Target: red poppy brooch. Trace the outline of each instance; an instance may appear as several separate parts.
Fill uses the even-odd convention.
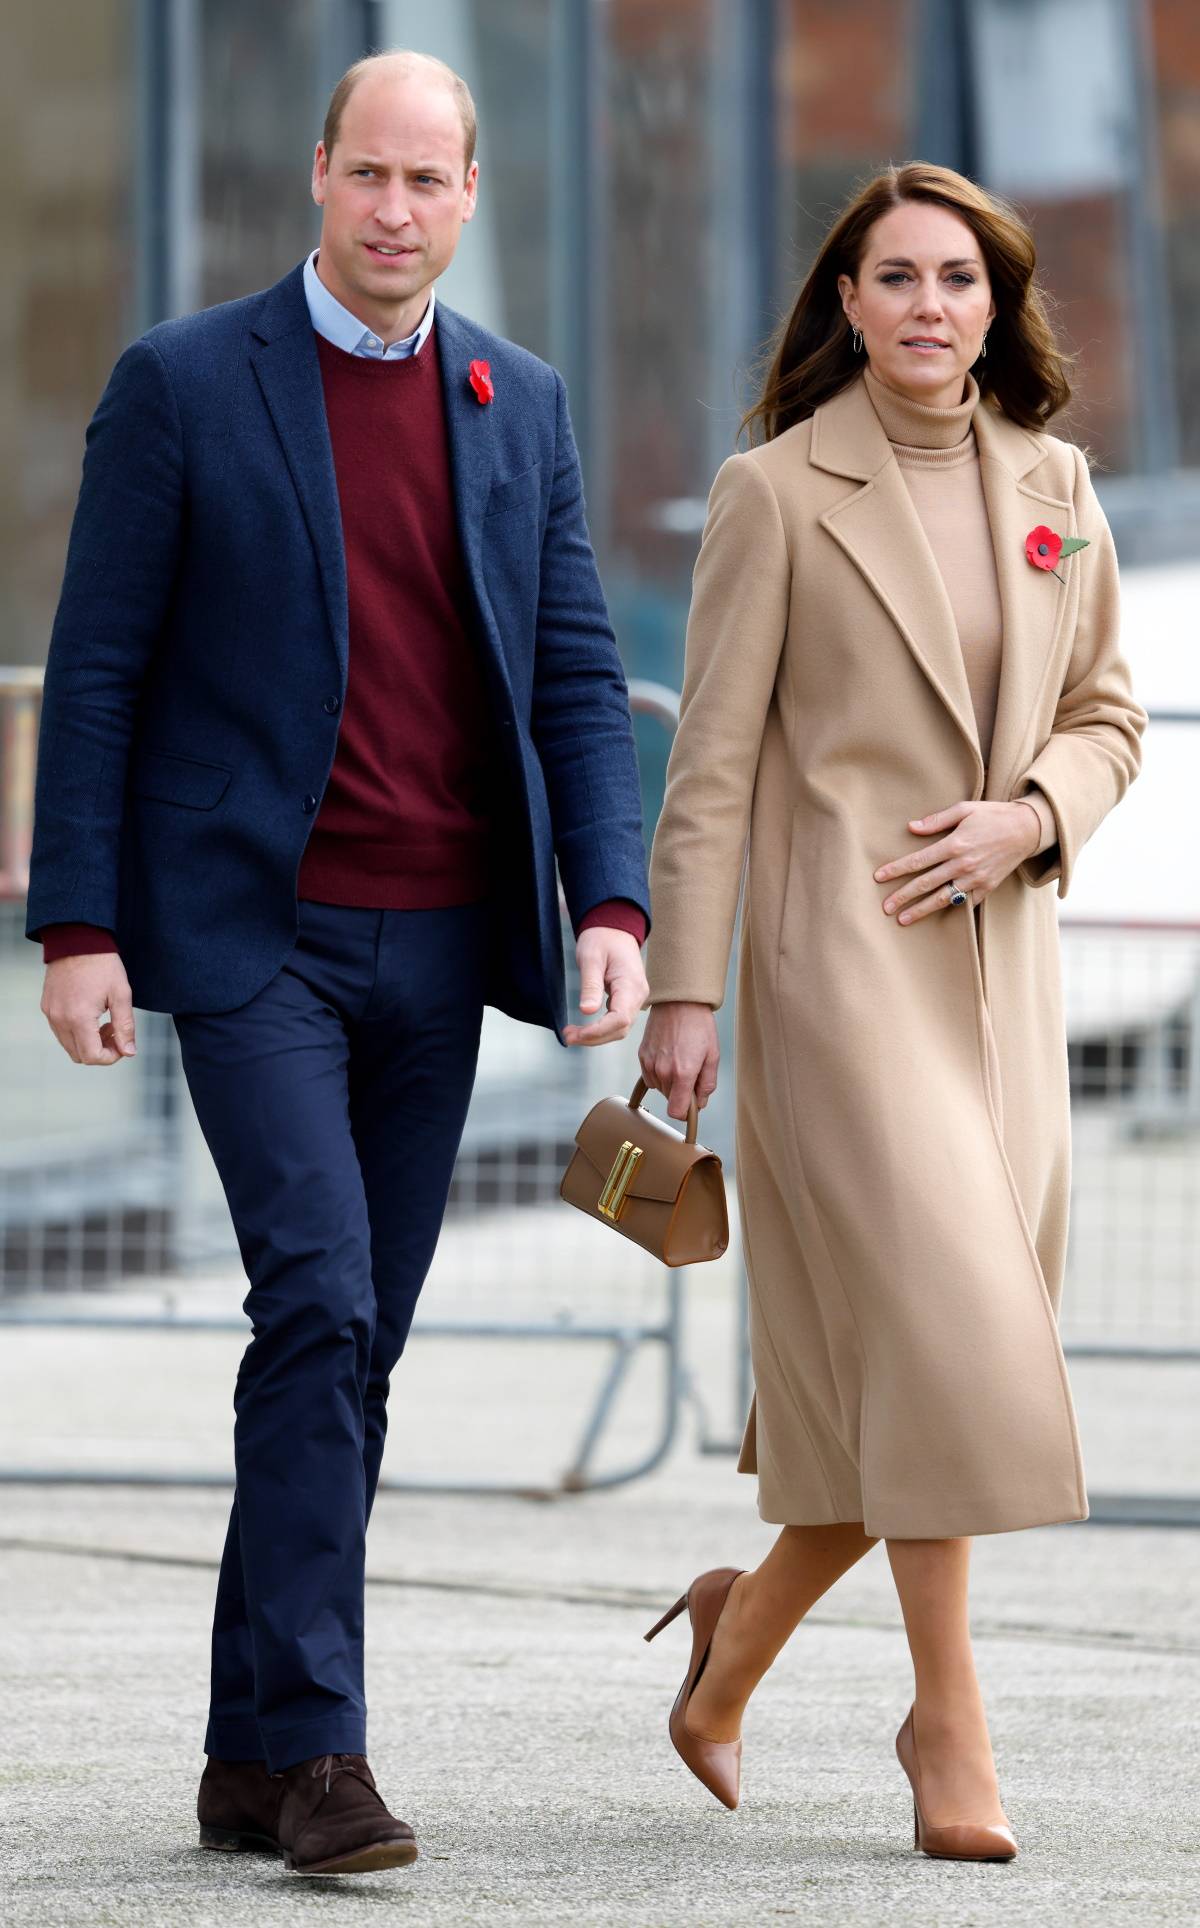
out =
[[[487,405],[493,401],[495,392],[490,373],[490,362],[486,360],[472,360],[469,366],[469,379],[471,387],[480,405]]]
[[[1032,566],[1054,574],[1059,581],[1066,581],[1058,573],[1056,566],[1060,559],[1068,556],[1089,546],[1089,539],[1078,537],[1062,537],[1046,526],[1040,525],[1030,531],[1025,540],[1025,552],[1027,560]]]

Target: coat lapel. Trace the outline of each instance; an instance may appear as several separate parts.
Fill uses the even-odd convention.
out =
[[[968,682],[954,618],[943,580],[893,453],[864,383],[860,379],[816,410],[809,461],[831,473],[861,481],[863,486],[822,514],[819,521],[856,566],[892,620],[956,726],[974,762],[977,784],[982,785],[983,769]]]
[[[1002,663],[996,717],[985,792],[989,799],[1005,800],[1028,760],[1029,738],[1047,676],[1058,659],[1060,635],[1068,597],[1071,562],[1059,565],[1066,582],[1027,563],[1024,540],[1032,528],[1044,522],[1063,535],[1077,533],[1072,503],[1043,492],[1022,479],[1043,462],[1043,450],[1033,436],[993,410],[980,405],[974,417],[982,480],[995,556],[1003,625]]]
[[[345,556],[334,466],[314,334],[304,294],[302,268],[297,268],[268,292],[252,331],[255,339],[249,355],[282,446],[315,551],[331,632],[344,684],[348,669],[348,618]]]

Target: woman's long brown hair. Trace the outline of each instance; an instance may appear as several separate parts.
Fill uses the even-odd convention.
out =
[[[763,393],[741,422],[752,443],[774,439],[851,383],[863,368],[863,356],[855,354],[837,283],[840,273],[857,279],[871,229],[879,218],[904,202],[923,201],[939,205],[960,217],[974,233],[986,265],[997,310],[987,335],[987,354],[973,368],[983,398],[1024,428],[1041,429],[1070,400],[1066,355],[1056,346],[1043,297],[1035,279],[1036,253],[1031,230],[1014,210],[964,176],[946,168],[916,160],[878,175],[855,194],[830,230],[786,320],[768,350]]]

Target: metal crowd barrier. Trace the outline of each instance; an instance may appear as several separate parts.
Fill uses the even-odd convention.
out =
[[[1200,1361],[1200,923],[1063,917],[1060,923],[1072,1104],[1073,1165],[1070,1237],[1062,1315],[1064,1349],[1072,1356]]]
[[[41,965],[22,934],[39,673],[0,672],[0,1052],[9,1104],[0,1120],[0,1324],[127,1330],[244,1331],[232,1227],[187,1099],[170,1020],[139,1012],[139,1058],[111,1075],[82,1075],[49,1040],[37,1009]],[[578,1120],[601,1093],[634,1083],[637,1040],[596,1052],[563,1052],[549,1036],[499,1020],[486,1028],[479,1075],[442,1238],[413,1332],[430,1338],[589,1343],[610,1353],[563,1473],[542,1483],[385,1481],[404,1489],[567,1493],[630,1480],[658,1465],[673,1444],[684,1400],[698,1408],[702,1449],[732,1451],[751,1388],[743,1278],[738,1251],[690,1281],[693,1316],[729,1318],[728,1342],[713,1349],[732,1365],[733,1434],[709,1421],[714,1382],[686,1372],[681,1342],[685,1279],[624,1245],[614,1256],[610,1233],[561,1205],[556,1190]],[[1064,918],[1061,924],[1074,1134],[1072,1225],[1062,1322],[1065,1350],[1075,1358],[1200,1361],[1200,925]],[[597,1461],[634,1361],[648,1348],[661,1359],[661,1387],[647,1451],[601,1471]],[[211,1476],[192,1472],[0,1466],[0,1479],[211,1483]],[[1094,1501],[1094,1518],[1200,1523],[1200,1499],[1110,1497]],[[721,1084],[703,1134],[731,1163],[733,1054],[726,1037]],[[660,685],[633,683],[633,710],[673,730],[679,697]],[[1200,722],[1167,714],[1154,722]]]
[[[247,1332],[233,1227],[188,1101],[172,1024],[161,1014],[138,1012],[138,1057],[108,1073],[84,1073],[53,1045],[38,1010],[41,960],[23,935],[39,673],[0,679],[4,878],[0,911],[0,989],[8,1098],[0,1129],[0,1326],[117,1331]],[[411,1491],[517,1491],[544,1497],[614,1485],[639,1477],[660,1463],[675,1438],[684,1386],[681,1348],[684,1272],[670,1272],[591,1221],[561,1204],[556,1191],[581,1116],[604,1091],[631,1087],[637,1074],[636,1037],[601,1051],[563,1051],[552,1037],[488,1013],[475,1093],[456,1170],[443,1238],[414,1323],[414,1336],[488,1342],[578,1342],[607,1348],[609,1357],[562,1473],[541,1482],[384,1479],[382,1486]],[[634,1360],[648,1347],[661,1358],[660,1390],[647,1450],[623,1462],[598,1466],[598,1456]],[[196,1485],[225,1484],[224,1477],[193,1470],[0,1465],[0,1481]],[[634,682],[630,692],[632,710],[673,731],[679,696],[659,685]],[[572,962],[568,972],[569,995],[578,991]]]

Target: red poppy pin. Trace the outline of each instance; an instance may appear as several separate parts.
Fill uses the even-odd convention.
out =
[[[1025,540],[1025,552],[1028,562],[1036,568],[1055,574],[1058,581],[1066,581],[1058,574],[1056,566],[1060,559],[1081,550],[1089,545],[1089,539],[1077,537],[1061,537],[1047,526],[1039,525],[1030,531]]]
[[[486,360],[472,360],[469,366],[469,378],[472,389],[480,405],[487,405],[493,401],[495,390],[490,374],[490,363]]]

